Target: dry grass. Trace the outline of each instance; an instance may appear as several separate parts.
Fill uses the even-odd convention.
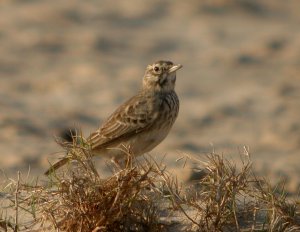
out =
[[[168,173],[164,164],[155,162],[152,158],[145,158],[141,161],[133,160],[129,153],[123,168],[111,163],[112,174],[110,178],[103,179],[94,166],[87,145],[82,143],[63,146],[68,150],[72,149],[72,160],[76,160],[76,166],[71,166],[65,171],[52,173],[48,180],[46,185],[40,185],[38,181],[33,182],[23,181],[20,175],[16,181],[10,180],[1,193],[0,200],[9,202],[0,215],[0,230],[7,231],[128,231],[300,231],[299,202],[287,200],[284,188],[271,187],[266,180],[259,178],[253,173],[247,148],[242,156],[242,166],[238,168],[223,157],[216,154],[212,154],[206,157],[206,161],[200,160],[193,160],[199,167],[195,171],[205,173],[189,187],[180,186],[176,179]]]
[[[122,169],[116,165],[112,165],[114,175],[107,179],[101,179],[93,164],[89,153],[85,146],[77,146],[73,148],[72,159],[77,161],[76,169],[61,173],[52,173],[49,177],[49,182],[47,186],[21,184],[17,192],[21,193],[18,196],[19,207],[27,208],[27,213],[30,213],[33,219],[31,227],[50,230],[71,231],[163,231],[164,227],[158,220],[156,211],[157,209],[154,199],[159,192],[153,190],[155,187],[154,181],[159,173],[150,162],[146,163],[142,166],[134,166],[130,155],[127,158],[126,166]]]
[[[198,159],[198,163],[202,163],[203,169],[199,170],[205,173],[204,177],[199,180],[192,188],[189,192],[193,191],[186,199],[186,204],[190,207],[194,208],[197,213],[195,217],[197,229],[201,231],[300,231],[300,208],[296,201],[288,200],[283,188],[271,187],[267,180],[263,178],[259,179],[253,172],[249,154],[245,147],[245,153],[242,157],[242,164],[239,169],[232,163],[221,156],[214,154],[209,155],[207,163]]]

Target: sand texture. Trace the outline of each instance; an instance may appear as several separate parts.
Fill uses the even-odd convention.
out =
[[[87,135],[98,127],[118,105],[138,91],[146,65],[160,59],[171,60],[184,66],[178,73],[176,89],[181,102],[179,117],[167,139],[150,154],[159,158],[166,154],[166,161],[171,169],[178,170],[175,160],[184,153],[202,156],[214,150],[234,159],[238,159],[239,150],[245,145],[249,146],[256,169],[275,178],[287,177],[289,188],[293,191],[299,186],[300,158],[300,1],[261,0],[163,1],[89,1],[21,0],[9,1],[1,0],[0,6],[0,169],[14,178],[18,169],[25,173],[30,165],[33,175],[41,175],[48,166],[48,160],[54,161],[60,156],[55,154],[61,150],[53,140],[53,135],[59,135],[68,128],[78,127]]]

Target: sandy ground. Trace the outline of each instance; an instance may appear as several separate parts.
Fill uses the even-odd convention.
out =
[[[48,166],[48,160],[52,161],[60,157],[54,153],[61,151],[52,138],[70,127],[80,127],[86,135],[95,130],[116,107],[139,89],[146,65],[160,59],[168,59],[185,66],[178,74],[177,90],[181,103],[179,118],[167,139],[150,154],[159,158],[165,154],[168,165],[186,179],[191,174],[189,169],[182,170],[175,161],[183,152],[201,157],[213,150],[229,158],[237,159],[244,145],[249,145],[254,167],[275,179],[288,177],[288,186],[292,192],[299,187],[300,159],[300,2],[296,0],[281,1],[262,0],[163,1],[89,1],[21,0],[9,1],[1,0],[0,5],[0,166],[8,176],[15,177],[18,169],[25,173],[30,165],[33,175],[40,175]]]

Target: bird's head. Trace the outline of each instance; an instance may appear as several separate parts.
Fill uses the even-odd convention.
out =
[[[182,67],[182,65],[178,64],[174,64],[170,61],[158,61],[153,64],[147,66],[143,81],[143,88],[146,89],[152,89],[160,91],[169,91],[174,90],[176,79],[176,71]]]

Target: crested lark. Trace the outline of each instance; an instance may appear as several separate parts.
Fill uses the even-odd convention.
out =
[[[177,117],[179,109],[179,101],[174,89],[176,80],[176,71],[183,66],[179,64],[174,64],[169,61],[159,61],[147,66],[143,81],[142,89],[134,96],[121,105],[116,110],[104,123],[101,127],[87,138],[87,142],[90,146],[92,155],[101,155],[117,159],[125,157],[124,146],[133,156],[138,156],[150,151],[160,143],[168,134]],[[71,159],[68,155],[55,164],[45,173],[46,175],[64,165]]]

